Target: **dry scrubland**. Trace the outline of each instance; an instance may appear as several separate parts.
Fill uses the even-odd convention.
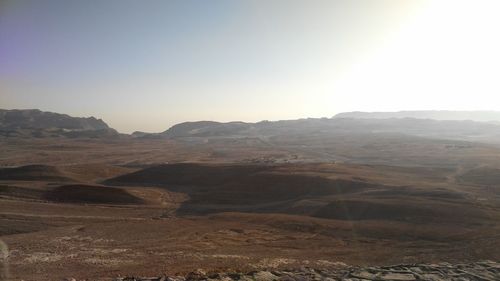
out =
[[[185,273],[197,268],[208,270],[237,269],[242,271],[266,268],[290,268],[307,265],[317,268],[336,268],[342,263],[353,265],[377,265],[419,262],[464,262],[500,258],[500,222],[499,149],[493,145],[393,136],[373,136],[368,137],[342,137],[307,141],[307,147],[290,138],[274,139],[272,145],[251,138],[175,140],[159,139],[58,139],[1,140],[0,173],[0,239],[9,246],[8,271],[13,280],[56,280],[63,277],[88,278],[110,278],[120,275],[151,275]]]

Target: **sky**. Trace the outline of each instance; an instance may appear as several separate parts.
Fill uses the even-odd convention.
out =
[[[159,1],[113,0],[0,0],[0,109],[35,108],[78,116],[93,116],[104,119],[110,126],[122,132],[142,131],[160,132],[179,122],[201,120],[232,121],[239,120],[248,122],[316,117],[330,117],[340,112],[353,111],[444,110],[500,110],[500,0],[436,0],[432,1],[368,0],[323,1],[317,0],[197,0]]]

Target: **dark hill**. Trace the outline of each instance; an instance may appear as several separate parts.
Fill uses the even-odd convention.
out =
[[[11,168],[4,168],[0,169],[0,180],[14,180],[29,181],[33,180],[48,181],[73,181],[68,177],[61,171],[57,167],[45,165],[29,165],[25,166]]]
[[[108,180],[105,184],[112,185],[143,186],[151,185],[165,188],[171,191],[188,194],[189,198],[176,212],[181,215],[201,215],[224,212],[278,213],[346,220],[375,220],[380,219],[417,222],[432,221],[468,221],[486,218],[486,214],[470,202],[460,192],[449,190],[438,190],[415,186],[398,186],[379,183],[375,181],[356,180],[350,177],[335,175],[335,166],[327,167],[320,173],[310,165],[310,170],[305,166],[286,165],[198,164],[167,164],[148,168]]]
[[[61,186],[44,193],[44,199],[51,201],[66,203],[78,203],[101,204],[137,204],[142,203],[141,199],[130,194],[126,191],[118,188],[102,186],[80,185],[68,185],[64,186]]]
[[[464,183],[476,185],[480,185],[487,186],[496,187],[500,186],[500,169],[486,166],[482,166],[468,171],[458,176],[458,180]]]
[[[310,174],[284,172],[280,170],[280,166],[215,164],[197,164],[184,163],[180,164],[171,164],[155,166],[108,180],[105,184],[126,185],[146,185],[161,186],[178,191],[190,193],[192,201],[200,203],[241,204],[252,204],[294,199],[310,196],[321,196],[352,193],[367,189],[375,188],[377,185],[364,182],[341,179],[331,179]]]

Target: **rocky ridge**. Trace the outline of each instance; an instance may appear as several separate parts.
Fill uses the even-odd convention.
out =
[[[342,281],[415,281],[419,280],[436,281],[491,281],[500,280],[500,263],[491,261],[484,261],[480,262],[459,264],[442,263],[436,264],[406,264],[390,266],[370,267],[344,267],[333,270],[323,270],[308,268],[304,268],[292,270],[270,270],[241,273],[234,272],[230,273],[206,273],[202,270],[198,270],[190,273],[185,276],[171,276],[151,277],[147,278],[143,277],[127,277],[114,279],[117,281],[214,281],[218,280],[229,281],[235,280],[246,281],[304,281],[309,280]]]
[[[64,114],[41,111],[37,109],[21,110],[6,110],[0,109],[0,136],[5,137],[35,137],[39,138],[48,137],[61,137],[79,138],[114,137],[118,135],[117,131],[109,127],[102,119],[98,119],[94,117],[74,117]]]

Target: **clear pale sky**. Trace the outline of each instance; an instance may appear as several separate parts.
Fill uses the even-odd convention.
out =
[[[395,1],[350,0],[340,1],[290,0],[206,1],[64,0],[0,0],[0,108],[36,108],[79,116],[94,116],[102,118],[111,126],[123,132],[138,130],[154,132],[162,131],[178,122],[195,120],[252,121],[317,117],[330,117],[341,111],[384,111],[430,109],[471,110],[500,110],[500,1],[451,1]]]

